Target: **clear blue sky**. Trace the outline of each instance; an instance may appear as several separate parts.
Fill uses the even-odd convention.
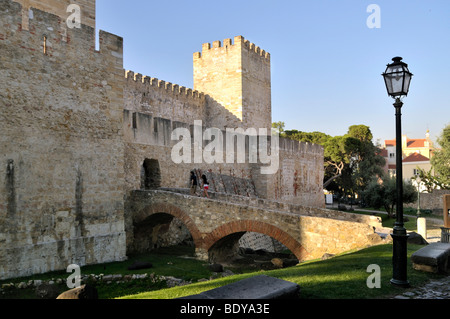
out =
[[[334,136],[346,134],[349,125],[364,124],[371,128],[375,140],[395,139],[395,112],[392,98],[388,97],[381,74],[394,56],[402,56],[414,75],[409,94],[404,100],[402,123],[403,133],[412,138],[423,138],[428,128],[434,141],[450,121],[450,0],[338,0],[279,1],[257,0],[199,1],[97,0],[97,28],[124,37],[124,68],[193,89],[193,53],[201,50],[202,44],[241,35],[271,54],[272,78],[272,120],[285,122],[286,128],[309,132],[320,131]],[[371,3],[380,7],[380,28],[369,28],[366,21],[373,12],[366,12]]]

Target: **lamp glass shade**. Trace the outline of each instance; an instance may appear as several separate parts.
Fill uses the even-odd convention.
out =
[[[403,96],[407,96],[412,77],[413,76],[409,71],[407,63],[402,62],[400,57],[395,57],[397,58],[393,58],[394,63],[388,65],[386,70],[383,74],[388,94],[393,97]]]

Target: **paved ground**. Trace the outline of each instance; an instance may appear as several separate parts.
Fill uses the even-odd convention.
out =
[[[450,299],[450,275],[439,280],[432,280],[428,283],[420,287],[408,289],[403,293],[392,298],[393,299]]]

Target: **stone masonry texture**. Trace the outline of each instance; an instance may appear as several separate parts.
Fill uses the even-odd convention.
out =
[[[270,136],[271,120],[271,87],[270,54],[241,36],[205,44],[193,56],[194,90],[166,81],[123,69],[123,38],[103,31],[99,32],[99,50],[95,46],[95,0],[0,0],[0,230],[0,279],[66,269],[69,264],[85,265],[123,260],[136,244],[135,228],[140,224],[132,218],[136,213],[128,203],[135,191],[161,187],[172,188],[188,188],[191,169],[199,175],[206,173],[217,193],[264,199],[318,209],[324,208],[322,187],[323,175],[323,147],[280,138],[277,173],[266,175],[261,173],[263,162],[249,162],[252,136],[245,134],[235,150],[245,149],[246,161],[217,162],[195,161],[175,163],[171,152],[178,141],[171,138],[175,129],[183,128],[192,135],[189,144],[193,150],[205,148],[209,142],[203,138],[208,131],[225,135],[227,129],[267,129]],[[77,4],[80,8],[81,28],[67,28],[68,4]],[[200,249],[209,249],[225,230],[203,230],[209,237],[201,241]],[[278,234],[270,233],[279,239],[299,222],[294,216],[294,224],[284,223]],[[203,223],[208,214],[207,204],[202,204],[203,214],[196,217],[196,227],[207,227]],[[239,223],[240,217],[230,213],[226,220],[238,231],[244,230]],[[197,244],[197,233],[188,220],[181,220]],[[305,216],[302,231],[312,232],[315,227]],[[227,149],[215,148],[215,155],[225,159]],[[256,223],[249,230],[264,232],[264,224]],[[200,144],[194,137],[200,122]],[[261,213],[249,208],[248,217],[255,216]],[[288,244],[293,250],[300,249],[288,240]],[[161,223],[166,225],[168,220],[161,218]],[[310,243],[302,246],[310,250]]]
[[[33,16],[28,22],[28,30],[22,29],[22,8],[19,3],[1,0],[0,5],[0,115],[0,181],[0,278],[27,275],[66,268],[71,262],[81,265],[121,260],[126,257],[125,245],[123,196],[124,192],[124,145],[122,135],[123,107],[123,85],[122,38],[105,32],[100,32],[100,51],[94,50],[94,28],[83,24],[80,29],[61,31],[61,19],[57,16],[32,7]],[[63,41],[61,32],[66,32],[67,41]],[[46,52],[44,53],[44,35],[46,39]]]

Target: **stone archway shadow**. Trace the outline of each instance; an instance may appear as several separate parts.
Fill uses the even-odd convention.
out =
[[[203,243],[201,234],[191,218],[181,209],[171,204],[161,202],[157,202],[147,206],[134,215],[133,224],[136,225],[143,222],[147,219],[153,215],[164,213],[172,216],[180,220],[186,227],[189,231],[192,237],[194,244],[196,248],[203,247],[202,243]]]
[[[239,220],[237,221],[233,221],[218,227],[203,239],[203,247],[207,252],[216,243],[223,238],[236,233],[253,232],[264,234],[269,236],[275,239],[288,248],[296,257],[300,262],[307,258],[308,253],[301,244],[286,232],[275,226],[263,222],[252,220]]]

